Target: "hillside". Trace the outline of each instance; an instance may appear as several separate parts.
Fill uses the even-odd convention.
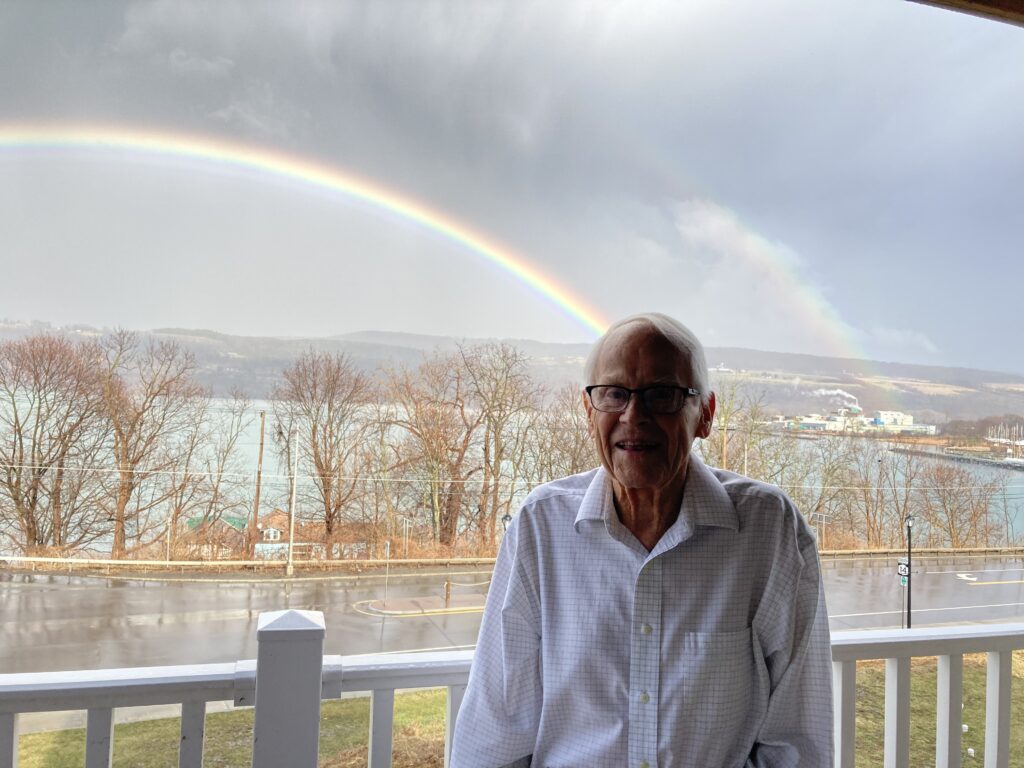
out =
[[[720,389],[734,382],[764,395],[765,404],[774,411],[790,414],[827,411],[854,400],[866,411],[895,410],[911,411],[920,422],[941,423],[951,419],[972,419],[1007,413],[1024,413],[1024,376],[985,370],[773,352],[749,349],[708,347],[707,356],[714,386]],[[417,334],[368,331],[321,338],[248,337],[195,329],[164,328],[146,332],[154,337],[174,339],[193,352],[199,367],[199,379],[220,396],[237,387],[256,399],[268,396],[283,370],[305,349],[344,353],[367,372],[391,365],[414,365],[433,350],[453,351],[459,343],[474,344],[495,339],[465,339]],[[548,386],[580,381],[588,345],[505,339],[531,357],[534,378]],[[0,338],[16,338],[32,333],[49,332],[85,338],[101,332],[82,326],[57,328],[41,323],[0,324]]]

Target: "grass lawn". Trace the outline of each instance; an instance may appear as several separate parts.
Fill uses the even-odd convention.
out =
[[[869,768],[883,765],[884,737],[884,692],[885,662],[867,662],[858,665],[857,744],[857,767]],[[911,678],[911,751],[910,768],[935,766],[935,724],[937,664],[933,657],[913,660]],[[962,734],[963,766],[982,766],[984,762],[985,699],[986,681],[986,658],[984,654],[964,656],[963,705],[962,723],[969,725],[969,732]],[[1024,768],[1024,652],[1014,652],[1011,713],[1010,754],[1009,765],[1013,768]],[[968,747],[974,748],[974,758],[966,756]]]
[[[440,768],[443,764],[444,690],[403,693],[395,698],[394,768]],[[348,699],[323,702],[321,723],[320,764],[323,768],[366,768],[369,699]],[[115,728],[114,766],[121,768],[177,768],[178,719],[165,719],[120,725]],[[882,765],[884,734],[884,662],[867,662],[858,667],[857,767],[870,768]],[[924,659],[913,662],[911,680],[911,768],[934,766],[936,660]],[[204,765],[208,768],[248,768],[251,759],[252,709],[209,715],[206,720],[206,741]],[[21,768],[79,768],[84,762],[84,729],[23,735],[18,746]],[[985,656],[964,657],[964,722],[971,728],[963,737],[963,748],[974,747],[976,757],[964,760],[964,766],[984,765]],[[1014,674],[1010,766],[1024,768],[1024,652],[1014,654]]]
[[[394,768],[443,767],[444,717],[445,691],[437,690],[396,695],[394,750]],[[325,768],[365,767],[367,763],[367,740],[369,724],[369,698],[323,701],[320,738],[321,765]],[[176,768],[180,722],[177,718],[115,725],[113,767],[118,768]],[[207,715],[204,760],[204,768],[250,768],[253,709]],[[77,729],[24,735],[19,740],[19,767],[24,768],[79,768],[84,764],[85,730]]]

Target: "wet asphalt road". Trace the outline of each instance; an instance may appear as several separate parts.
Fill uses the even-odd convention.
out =
[[[193,579],[167,581],[0,572],[0,673],[235,661],[255,657],[257,617],[262,612],[290,607],[323,611],[328,631],[325,652],[343,654],[466,647],[474,644],[480,620],[479,611],[424,616],[382,617],[366,611],[366,603],[384,597],[384,574],[286,580],[224,581]],[[913,626],[954,623],[1024,621],[1024,560],[962,559],[955,562],[915,560],[913,580]],[[895,561],[825,562],[824,571],[832,630],[901,627],[905,591],[899,584]],[[391,573],[388,582],[389,598],[395,606],[407,598],[441,597],[446,577],[455,582],[454,596],[484,595],[488,569]]]

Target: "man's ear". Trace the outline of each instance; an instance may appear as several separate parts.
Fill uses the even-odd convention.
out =
[[[697,431],[697,436],[703,439],[708,438],[712,427],[715,409],[715,397],[714,392],[710,392],[706,403],[701,403],[701,419]]]
[[[581,392],[587,423],[588,433],[591,438],[594,438],[594,429],[592,417],[592,405],[589,397],[585,390],[582,390]]]

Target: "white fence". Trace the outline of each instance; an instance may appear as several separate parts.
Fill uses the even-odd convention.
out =
[[[959,768],[961,764],[963,654],[986,652],[987,656],[985,747],[984,768],[1007,768],[1009,759],[1010,713],[1013,650],[1024,648],[1024,623],[917,628],[912,630],[876,630],[833,633],[832,640],[836,759],[836,768],[853,768],[855,755],[856,661],[885,659],[885,715],[884,768],[903,768],[909,764],[910,734],[910,664],[913,657],[938,657],[935,768]],[[1018,728],[1024,722],[1018,715]]]
[[[0,768],[17,768],[18,714],[34,712],[87,710],[85,768],[110,768],[113,751],[113,711],[118,707],[182,704],[181,735],[178,764],[180,768],[202,767],[206,702],[232,700],[236,706],[255,705],[253,768],[313,768],[317,763],[320,699],[340,697],[343,692],[371,692],[370,767],[391,766],[394,691],[399,688],[448,687],[448,723],[453,724],[467,682],[472,651],[352,656],[322,656],[325,627],[321,613],[290,610],[260,615],[258,630],[258,659],[231,663],[86,671],[0,675]]]
[[[200,768],[203,758],[205,708],[208,701],[233,700],[236,705],[255,705],[253,764],[254,768],[313,768],[317,764],[320,700],[338,697],[344,692],[370,692],[369,767],[384,768],[391,766],[394,695],[400,688],[447,687],[446,763],[452,728],[467,682],[472,651],[358,656],[322,656],[325,627],[321,613],[291,610],[260,615],[257,660],[220,664],[67,672],[0,675],[0,768],[17,767],[18,718],[21,713],[87,709],[86,768],[109,768],[113,750],[113,712],[118,707],[179,703],[182,707],[179,768]],[[1024,648],[1024,623],[834,633],[833,640],[836,753],[836,767],[853,768],[857,660],[886,659],[885,767],[903,768],[909,764],[910,658],[917,656],[939,657],[936,768],[955,768],[961,765],[962,658],[964,653],[988,652],[985,752],[985,768],[1004,768],[1008,765],[1012,650]]]

